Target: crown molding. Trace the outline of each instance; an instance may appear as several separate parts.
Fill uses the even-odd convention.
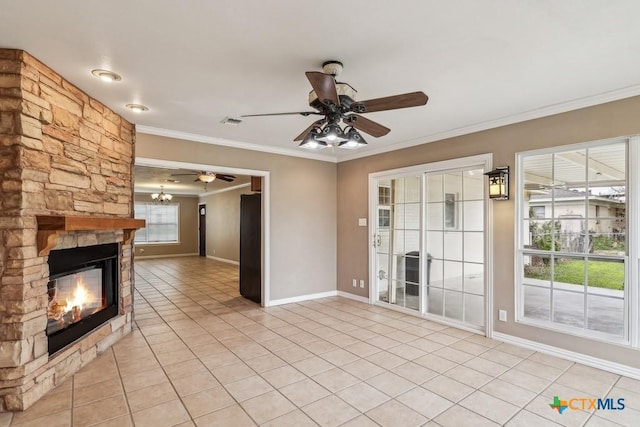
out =
[[[140,133],[179,139],[215,145],[255,151],[290,156],[335,163],[339,162],[336,157],[314,153],[303,149],[290,149],[263,145],[208,136],[166,129],[152,127],[141,125],[136,125],[136,132]]]
[[[401,149],[455,137],[526,121],[598,105],[640,95],[640,85],[634,85],[628,87],[566,102],[551,105],[541,108],[497,119],[437,133],[422,137],[390,144],[370,150],[350,153],[338,159],[338,162],[342,162],[371,156]]]
[[[171,194],[172,196],[197,198],[200,196],[199,195],[192,192],[178,191],[167,191],[167,194]],[[144,189],[142,189],[138,190],[134,189],[134,194],[144,195],[148,195],[156,193],[160,193],[156,189],[155,191]]]
[[[310,152],[300,149],[295,150],[278,147],[265,146],[257,144],[189,133],[140,125],[136,125],[136,131],[140,133],[161,136],[236,148],[297,157],[336,163],[358,159],[446,139],[527,121],[589,107],[640,95],[640,85],[634,85],[616,90],[552,105],[496,119],[407,140],[388,144],[368,150],[351,152],[339,157]]]

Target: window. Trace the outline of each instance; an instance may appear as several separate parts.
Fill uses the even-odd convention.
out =
[[[544,218],[545,216],[545,206],[531,206],[530,209],[530,217],[533,218]]]
[[[378,203],[379,205],[388,206],[391,204],[391,187],[389,186],[382,186],[378,187]]]
[[[146,227],[137,231],[135,235],[135,243],[179,243],[179,218],[178,214],[179,208],[179,204],[170,204],[162,205],[151,203],[135,202],[135,218],[146,220]]]
[[[519,184],[524,187],[518,191],[519,232],[518,241],[518,320],[559,328],[564,332],[600,337],[609,340],[629,340],[626,283],[631,283],[626,276],[627,234],[627,140],[615,140],[518,154]]]
[[[378,228],[390,228],[390,216],[391,194],[391,189],[390,184],[386,183],[378,187],[378,203],[379,207],[378,212]]]
[[[378,211],[378,224],[379,228],[389,228],[390,224],[390,208],[386,207],[387,208],[379,208]]]

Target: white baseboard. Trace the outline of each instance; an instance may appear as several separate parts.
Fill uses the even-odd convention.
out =
[[[337,296],[337,291],[330,291],[326,292],[305,295],[269,301],[265,306],[274,306],[293,303],[311,300],[329,297]]]
[[[353,294],[348,292],[342,291],[337,291],[338,296],[354,300],[368,304],[370,302],[368,297],[365,297]]]
[[[575,352],[525,339],[494,331],[492,337],[493,339],[533,350],[553,356],[582,364],[632,378],[640,380],[640,369],[621,364],[607,360]]]
[[[184,257],[197,256],[200,254],[196,253],[186,253],[184,254],[177,254],[155,255],[135,255],[135,259],[148,259],[165,258]]]
[[[206,258],[222,262],[235,265],[239,265],[239,262],[237,261],[227,259],[213,256],[209,255],[207,255]]]

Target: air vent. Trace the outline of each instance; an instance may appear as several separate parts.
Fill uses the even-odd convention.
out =
[[[220,122],[224,124],[236,126],[243,122],[242,121],[242,120],[234,118],[228,117],[227,117]]]

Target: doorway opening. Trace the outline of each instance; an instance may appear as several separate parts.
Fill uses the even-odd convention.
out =
[[[144,158],[137,157],[135,165],[150,168],[161,168],[174,170],[191,170],[221,174],[228,174],[247,177],[247,183],[242,183],[228,187],[226,190],[235,190],[250,186],[250,176],[262,177],[262,194],[260,206],[261,212],[261,241],[259,247],[259,274],[261,279],[260,298],[262,306],[268,306],[270,302],[270,255],[268,251],[270,235],[269,221],[270,205],[270,173],[266,171],[190,163]],[[190,254],[216,259],[218,256],[212,255],[217,249],[207,244],[207,232],[211,234],[211,227],[207,227],[207,217],[212,211],[212,206],[203,206],[208,204],[200,198],[191,209],[192,218],[196,220],[198,229],[197,238],[197,252]],[[201,216],[201,209],[204,207],[204,212]],[[197,225],[193,224],[194,230]],[[202,230],[206,231],[203,236]],[[238,184],[238,179],[234,184]],[[191,197],[200,197],[196,195]],[[197,206],[197,214],[195,211]],[[209,194],[214,192],[204,193]]]

